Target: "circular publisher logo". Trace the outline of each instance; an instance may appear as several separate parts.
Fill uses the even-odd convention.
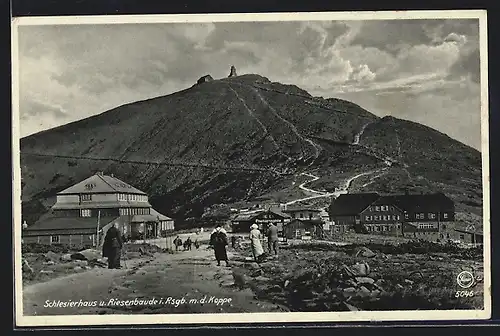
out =
[[[475,280],[474,275],[469,271],[463,271],[459,273],[457,277],[457,284],[462,288],[469,288],[474,284]]]

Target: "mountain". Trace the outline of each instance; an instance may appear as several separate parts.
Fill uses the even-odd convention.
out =
[[[249,74],[215,80],[208,75],[188,89],[169,95],[124,105],[95,116],[38,133],[21,139],[22,198],[24,218],[31,223],[53,203],[55,193],[99,171],[114,175],[148,193],[152,204],[160,211],[179,220],[200,217],[210,205],[256,199],[260,196],[274,194],[289,187],[300,172],[312,172],[321,178],[310,185],[327,190],[335,189],[340,179],[361,172],[374,171],[352,182],[352,190],[367,190],[371,188],[390,191],[407,189],[415,191],[442,189],[468,209],[481,209],[481,156],[479,152],[425,126],[390,117],[381,118],[346,100],[316,98],[296,86],[277,83],[259,75]],[[365,187],[361,182],[376,173],[384,174]]]

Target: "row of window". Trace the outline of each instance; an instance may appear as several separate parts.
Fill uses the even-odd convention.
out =
[[[418,226],[419,229],[433,229],[437,227],[432,223],[419,223]]]
[[[299,213],[299,217],[298,218],[302,218],[300,219],[307,218],[311,219],[315,216],[311,213],[308,213],[306,217],[304,214],[305,213]],[[295,219],[296,217],[297,219],[296,215],[297,214],[293,213],[292,212],[291,217]]]
[[[80,194],[80,202],[91,201],[92,199],[92,194]]]
[[[391,231],[391,226],[387,225],[375,225],[373,226],[367,226],[367,230],[369,231],[376,232],[381,232]],[[400,229],[402,225],[398,224],[396,226],[397,229]]]
[[[387,221],[396,220],[400,220],[400,216],[398,215],[371,215],[369,216],[365,216],[365,220],[368,221]]]
[[[150,208],[123,208],[125,209],[120,209],[120,215],[145,215],[150,214]]]
[[[136,201],[145,202],[148,200],[146,195],[128,194],[120,194],[122,193],[118,194],[118,200],[121,201]]]
[[[394,206],[382,205],[377,205],[373,206],[370,206],[369,209],[370,212],[377,211],[394,211]]]
[[[425,219],[425,213],[416,213],[415,215],[415,219]],[[436,214],[434,213],[428,213],[427,216],[428,219],[436,219]],[[448,219],[449,217],[448,213],[443,213],[443,217],[444,219]],[[408,214],[405,214],[405,218],[407,219],[409,218]]]
[[[145,215],[150,214],[150,208],[126,208],[124,209],[120,209],[119,212],[120,215]],[[92,215],[92,210],[90,209],[81,209],[80,212],[81,217],[91,217]],[[104,215],[106,214],[102,214],[100,215]]]

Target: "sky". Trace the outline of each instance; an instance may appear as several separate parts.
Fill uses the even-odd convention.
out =
[[[314,96],[335,97],[349,100],[382,117],[388,115],[421,123],[436,129],[480,151],[480,96],[479,21],[475,19],[434,20],[306,21],[256,22],[118,24],[19,26],[19,95],[20,129],[22,137],[50,128],[94,115],[127,103],[169,94],[190,87],[202,76],[208,74],[215,78],[228,77],[231,65],[235,66],[239,75],[253,73],[267,77],[271,81],[297,85]]]

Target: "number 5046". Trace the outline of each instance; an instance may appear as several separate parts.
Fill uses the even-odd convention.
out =
[[[474,296],[474,291],[456,291],[455,296],[456,298],[465,297],[470,297]]]

